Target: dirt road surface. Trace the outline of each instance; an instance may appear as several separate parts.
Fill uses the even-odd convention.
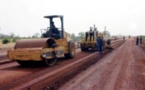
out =
[[[95,64],[90,67],[86,70],[77,75],[76,77],[70,80],[58,89],[63,90],[145,90],[145,52],[140,46],[136,45],[135,46],[135,41],[132,39],[128,39],[130,40],[126,40],[126,42],[120,47],[112,52],[101,59]]]

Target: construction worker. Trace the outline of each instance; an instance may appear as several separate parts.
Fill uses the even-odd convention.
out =
[[[92,31],[92,27],[90,27],[90,41],[92,40],[92,36],[94,41],[94,32]]]
[[[90,38],[90,42],[92,40],[92,36],[94,41],[94,32],[92,31],[92,27],[90,27],[90,31],[85,33],[86,36],[85,41],[89,40],[88,39],[88,35]]]
[[[51,30],[52,28],[51,33],[52,37],[59,39],[61,36],[60,37],[60,33],[58,29],[59,28],[56,28],[53,21],[51,23]]]
[[[138,45],[139,41],[139,39],[137,35],[136,41],[136,45]]]
[[[99,36],[97,40],[97,44],[98,48],[97,46],[99,54],[102,54],[102,49],[103,41],[101,37]]]
[[[94,28],[94,36],[95,34],[94,38],[98,37],[98,32],[97,28]]]
[[[85,33],[86,36],[85,41],[87,41],[88,37],[88,32]]]

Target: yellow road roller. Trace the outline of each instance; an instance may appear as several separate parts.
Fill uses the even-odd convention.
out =
[[[71,41],[71,37],[69,33],[67,33],[64,31],[63,20],[63,16],[61,15],[53,15],[49,16],[45,16],[43,17],[49,19],[50,23],[50,27],[48,27],[46,31],[42,34],[42,38],[36,39],[22,39],[16,42],[14,49],[12,49],[8,50],[7,55],[8,53],[8,58],[11,60],[17,61],[19,64],[24,65],[28,65],[29,62],[35,62],[37,61],[44,62],[46,65],[51,66],[55,64],[58,58],[64,57],[67,58],[71,58],[75,57],[75,46],[74,42]],[[61,28],[59,28],[55,27],[53,20],[53,19],[57,18],[61,18],[60,19]]]

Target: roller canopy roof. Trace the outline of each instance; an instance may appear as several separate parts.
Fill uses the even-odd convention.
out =
[[[63,17],[62,15],[52,15],[48,16],[44,16],[44,18],[52,18]]]

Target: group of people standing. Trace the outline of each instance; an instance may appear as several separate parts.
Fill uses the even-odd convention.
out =
[[[136,40],[136,45],[140,44],[138,43],[142,44],[142,37],[140,35],[140,39],[137,35]]]

